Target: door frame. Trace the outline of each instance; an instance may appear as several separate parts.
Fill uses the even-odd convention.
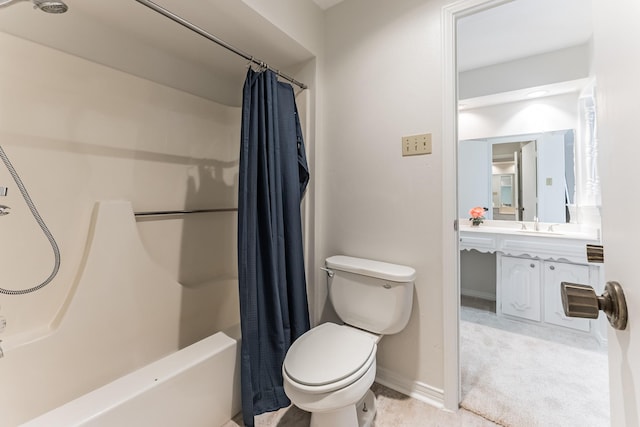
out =
[[[488,9],[508,3],[515,0],[460,0],[443,7],[441,15],[442,44],[443,108],[442,137],[443,192],[442,215],[442,241],[443,325],[443,404],[445,409],[457,411],[461,400],[459,337],[459,316],[460,294],[459,267],[459,234],[457,224],[458,215],[457,200],[458,196],[457,181],[458,126],[457,55],[456,42],[457,38],[456,23],[458,19]]]

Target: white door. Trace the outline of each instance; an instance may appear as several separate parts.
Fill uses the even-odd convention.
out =
[[[492,200],[491,149],[491,144],[483,140],[472,140],[468,141],[460,141],[458,179],[460,183],[459,190],[459,210],[458,217],[464,219],[469,218],[469,210],[477,206],[490,208],[485,214],[485,219],[493,219]]]
[[[521,205],[520,194],[520,188],[521,182],[519,178],[520,163],[518,153],[514,152],[513,158],[515,167],[514,180],[513,186],[514,190],[513,199],[515,211],[515,221],[523,221],[523,216],[521,208],[520,210]]]
[[[600,146],[600,176],[602,180],[603,206],[602,216],[607,280],[617,280],[625,290],[628,310],[628,325],[625,331],[608,330],[611,415],[611,427],[640,427],[640,269],[636,268],[638,250],[636,246],[640,241],[640,228],[635,222],[640,210],[638,191],[640,184],[640,145],[638,141],[638,104],[640,97],[640,0],[593,0],[594,41],[594,66],[597,83],[598,138]],[[444,112],[445,116],[444,139],[452,145],[443,147],[445,165],[455,172],[456,111],[455,18],[492,5],[503,4],[505,0],[467,0],[454,2],[444,9],[445,82]],[[444,304],[451,309],[445,312],[445,337],[453,337],[445,340],[445,407],[455,410],[459,401],[459,374],[457,337],[458,289],[452,286],[444,290]],[[455,283],[457,266],[457,235],[453,232],[453,237],[443,244],[444,264],[452,267],[444,271],[445,282]],[[451,190],[444,194],[447,204],[443,211],[443,230],[455,216],[455,173],[445,174],[444,187]]]
[[[640,93],[640,3],[636,0],[594,0],[594,44],[596,81],[597,87],[598,139],[600,144],[603,205],[603,239],[606,261],[605,273],[607,280],[615,280],[621,284],[626,294],[629,316],[629,321],[626,331],[608,330],[611,397],[611,426],[640,427],[640,274],[637,245],[640,240],[640,228],[633,223],[640,210],[640,200],[638,196],[640,184],[640,173],[638,169],[640,158],[640,145],[638,141],[638,120]]]
[[[540,222],[555,223],[562,223],[566,222],[565,180],[565,153],[564,132],[550,132],[542,135],[537,141],[537,215]]]
[[[537,184],[536,186],[537,176],[536,142],[532,141],[523,146],[521,152],[522,153],[520,166],[521,168],[521,173],[522,205],[523,211],[521,216],[523,221],[533,221],[535,216],[537,216]]]

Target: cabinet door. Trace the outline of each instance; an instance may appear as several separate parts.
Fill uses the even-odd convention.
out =
[[[500,264],[500,273],[501,277],[500,290],[500,301],[501,313],[536,321],[541,321],[541,295],[540,284],[541,282],[540,261],[536,260],[506,256],[502,256]]]
[[[561,296],[561,281],[583,284],[589,284],[589,266],[574,264],[545,261],[543,265],[544,270],[543,277],[544,309],[544,322],[567,327],[584,331],[589,331],[590,327],[590,320],[579,318],[569,318],[564,315]]]

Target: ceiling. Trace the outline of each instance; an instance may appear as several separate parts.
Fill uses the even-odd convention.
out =
[[[236,55],[133,0],[64,0],[69,7],[68,13],[54,15],[34,10],[30,2],[22,1],[0,9],[0,30],[141,77],[229,105],[241,105],[241,90],[248,61]],[[244,52],[257,58],[278,69],[284,70],[311,59],[313,55],[244,3],[237,0],[188,0],[154,0],[158,4]]]
[[[588,43],[593,36],[591,0],[516,0],[460,19],[457,28],[457,55],[458,71],[462,72],[507,62]],[[461,100],[459,106],[461,110],[530,99],[533,92],[540,93],[535,97],[552,96],[579,91],[588,84],[589,78],[567,81],[559,81],[549,85],[532,87],[480,97]]]
[[[63,15],[51,15],[33,9],[29,1],[21,1],[0,9],[0,30],[141,77],[229,105],[240,105],[240,91],[248,62],[133,0],[65,0],[70,10]],[[489,65],[581,43],[589,39],[591,32],[590,0],[518,0],[465,18],[459,21],[459,63],[461,70]],[[245,52],[281,70],[292,69],[314,56],[240,0],[154,0],[160,5]],[[342,0],[312,0],[325,10]]]
[[[588,42],[592,35],[591,0],[518,0],[459,19],[458,24],[458,70],[464,71],[570,47]]]

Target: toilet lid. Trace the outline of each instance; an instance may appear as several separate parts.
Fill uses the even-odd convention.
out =
[[[288,376],[298,383],[310,386],[320,386],[336,382],[352,375],[362,367],[376,349],[375,342],[365,334],[351,327],[338,325],[333,323],[325,323],[308,331],[294,342],[287,353],[284,362],[284,368]]]

